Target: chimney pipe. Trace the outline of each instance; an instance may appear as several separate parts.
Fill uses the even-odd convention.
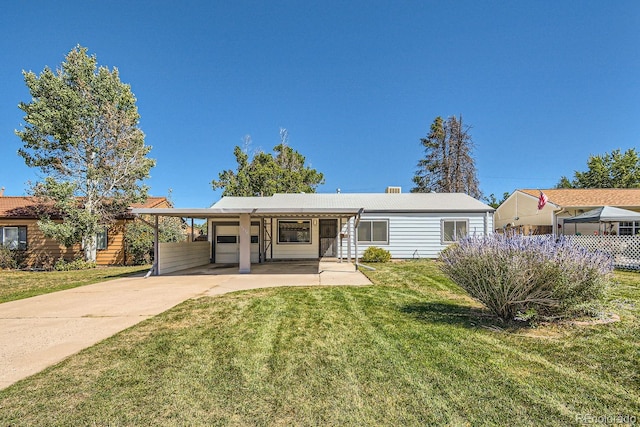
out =
[[[4,193],[5,187],[1,187],[3,188],[0,188],[0,197],[3,197],[4,195]]]

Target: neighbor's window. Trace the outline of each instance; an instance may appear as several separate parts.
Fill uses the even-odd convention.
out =
[[[441,235],[442,243],[452,243],[457,241],[467,236],[468,232],[468,220],[442,220]]]
[[[97,240],[96,247],[97,250],[106,250],[108,246],[108,235],[106,227],[103,231],[99,232],[96,236]]]
[[[278,243],[311,243],[311,222],[308,220],[280,220],[278,223]]]
[[[379,243],[388,244],[388,221],[384,220],[361,220],[357,230],[358,242],[371,243]]]
[[[6,246],[11,250],[27,250],[27,226],[10,226],[8,227],[0,227],[0,245]]]
[[[620,222],[619,225],[619,234],[622,235],[633,235],[640,234],[640,222],[636,221],[634,222],[628,221],[630,222]]]

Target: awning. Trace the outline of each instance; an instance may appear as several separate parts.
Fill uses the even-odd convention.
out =
[[[564,223],[594,223],[605,222],[636,221],[640,221],[640,213],[638,212],[628,210],[609,206],[604,206],[593,209],[589,211],[573,217],[564,219]]]

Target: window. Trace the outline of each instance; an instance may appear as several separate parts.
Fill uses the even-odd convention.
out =
[[[633,235],[640,234],[640,222],[636,221],[635,222],[629,221],[631,222],[620,222],[619,225],[619,234],[622,235]]]
[[[443,220],[441,226],[441,237],[442,243],[452,243],[457,241],[467,236],[468,230],[468,220]]]
[[[27,226],[9,226],[7,227],[0,227],[0,244],[7,247],[11,250],[27,250]]]
[[[278,243],[311,243],[311,222],[308,220],[280,220],[278,223]]]
[[[361,220],[357,230],[358,242],[364,242],[388,244],[388,220]]]
[[[98,233],[97,232],[96,239],[97,237],[96,248],[98,250],[106,250],[108,246],[108,235],[106,227],[104,230]]]
[[[237,236],[229,235],[220,235],[216,237],[216,243],[221,244],[223,244],[228,243],[233,244],[237,243]]]
[[[251,242],[252,244],[256,244],[259,243],[259,236],[255,235],[252,235],[251,238]]]

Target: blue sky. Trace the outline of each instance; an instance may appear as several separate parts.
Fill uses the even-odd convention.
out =
[[[416,164],[423,154],[419,141],[436,116],[460,115],[471,126],[481,191],[498,196],[518,188],[546,188],[554,186],[562,175],[572,176],[575,170],[585,170],[588,155],[640,146],[640,3],[636,1],[242,1],[13,1],[0,3],[0,184],[8,195],[25,195],[28,180],[38,180],[37,170],[28,168],[16,152],[23,144],[14,133],[23,120],[17,103],[31,99],[21,74],[22,69],[40,73],[46,65],[55,69],[77,43],[88,48],[101,65],[118,68],[123,82],[130,84],[137,98],[142,127],[157,163],[148,182],[152,195],[167,195],[169,188],[176,207],[207,207],[221,196],[209,184],[223,169],[236,168],[232,148],[251,134],[251,150],[270,151],[279,141],[279,128],[288,128],[290,145],[305,155],[309,164],[325,174],[326,182],[318,192],[380,192],[390,184],[409,191]]]

